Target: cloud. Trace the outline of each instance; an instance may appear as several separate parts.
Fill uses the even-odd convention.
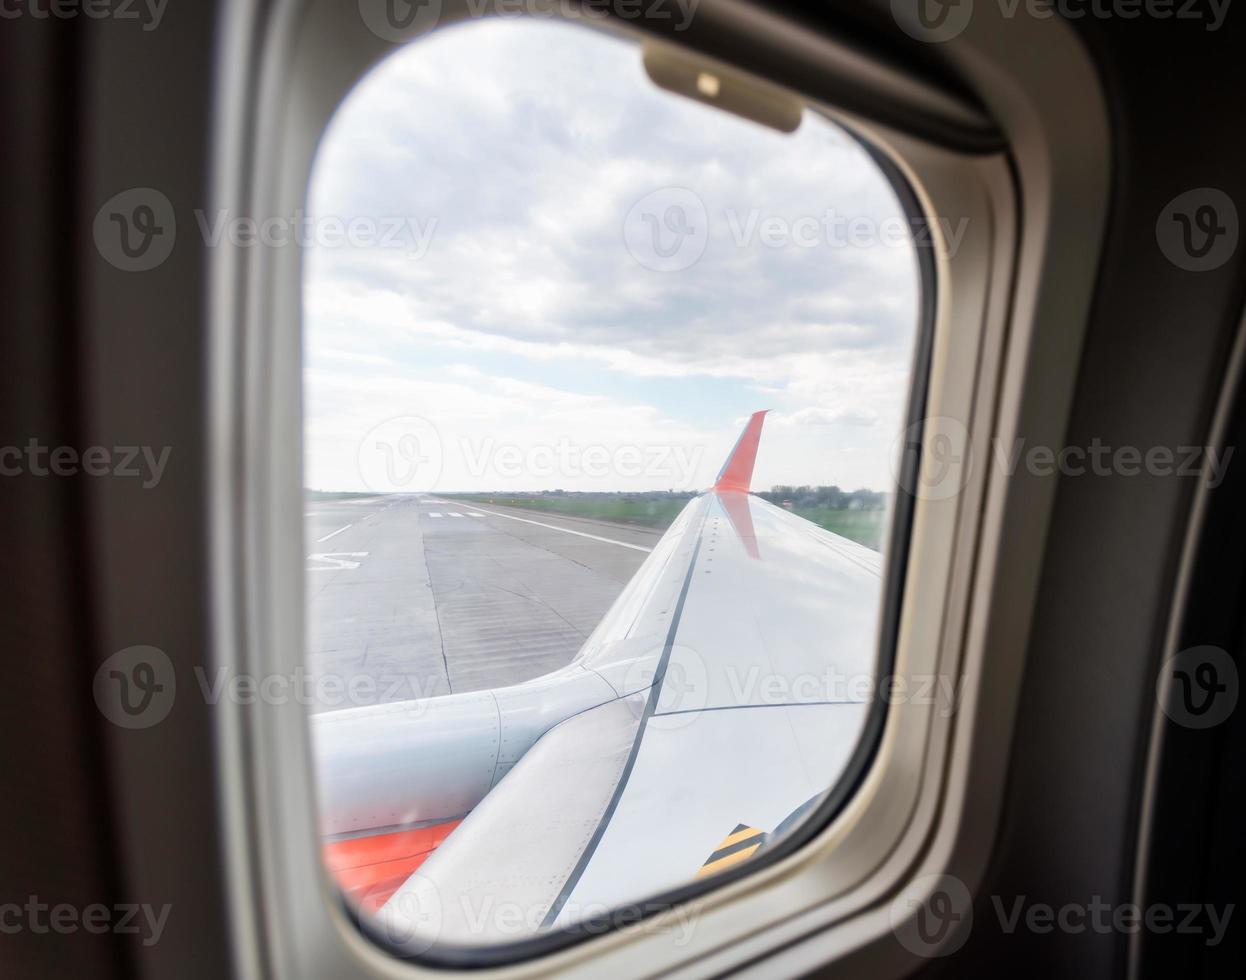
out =
[[[308,202],[313,218],[366,216],[405,229],[432,229],[426,243],[409,231],[384,247],[311,247],[305,265],[308,484],[352,488],[359,483],[351,443],[382,418],[420,407],[455,436],[498,429],[525,446],[549,440],[550,425],[583,439],[687,439],[689,445],[730,447],[733,420],[763,398],[779,419],[800,420],[759,462],[759,481],[782,471],[786,482],[830,482],[828,473],[881,487],[887,481],[890,432],[903,411],[918,306],[912,250],[867,234],[903,218],[890,187],[868,155],[839,128],[809,112],[796,134],[780,134],[660,91],[646,79],[636,45],[559,23],[507,20],[454,27],[402,50],[376,68],[346,99],[321,143]],[[622,225],[637,202],[660,188],[687,188],[705,206],[705,250],[691,266],[668,273],[646,267],[626,245]],[[843,243],[844,221],[868,232],[857,244]]]
[[[866,427],[876,425],[879,417],[872,412],[860,412],[849,409],[834,410],[820,407],[812,407],[799,410],[793,413],[782,413],[775,415],[774,424],[796,426],[829,425],[842,423],[850,425]]]

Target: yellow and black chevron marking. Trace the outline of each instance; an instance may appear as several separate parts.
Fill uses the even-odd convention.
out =
[[[697,873],[696,877],[704,877],[726,869],[752,856],[766,841],[768,835],[762,830],[739,823],[735,828],[712,853]]]

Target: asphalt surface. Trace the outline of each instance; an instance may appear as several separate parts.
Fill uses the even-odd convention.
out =
[[[489,504],[478,506],[425,495],[389,495],[312,501],[305,506],[309,665],[315,710],[326,710],[504,686],[541,675],[568,663],[661,536],[660,531]]]

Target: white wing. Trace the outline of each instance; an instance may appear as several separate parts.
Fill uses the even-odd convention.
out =
[[[646,898],[747,858],[788,815],[832,786],[859,737],[873,685],[881,591],[881,563],[878,554],[746,493],[762,422],[762,412],[750,421],[713,489],[689,502],[568,668],[535,681],[495,691],[316,716],[327,832],[467,817],[380,910],[391,935],[416,936],[431,928],[438,941],[459,944],[510,941]]]

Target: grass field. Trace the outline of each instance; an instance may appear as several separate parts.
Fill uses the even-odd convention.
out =
[[[357,499],[376,496],[376,493],[348,491],[329,491],[310,489],[304,489],[304,496],[306,501],[324,501]]]
[[[882,537],[885,529],[886,512],[882,510],[851,510],[814,507],[808,508],[796,507],[791,511],[827,530],[864,545],[876,551],[880,549]]]
[[[671,523],[687,503],[687,498],[629,500],[609,495],[575,497],[547,496],[454,494],[453,498],[484,504],[492,503],[563,515],[638,524],[658,528],[665,528]],[[878,551],[885,527],[886,511],[837,509],[826,507],[795,507],[792,512],[828,530]]]
[[[457,495],[453,498],[484,504],[493,503],[563,515],[638,524],[650,527],[665,528],[675,519],[687,503],[687,498],[630,500],[608,497],[555,497],[500,494],[496,495]]]

